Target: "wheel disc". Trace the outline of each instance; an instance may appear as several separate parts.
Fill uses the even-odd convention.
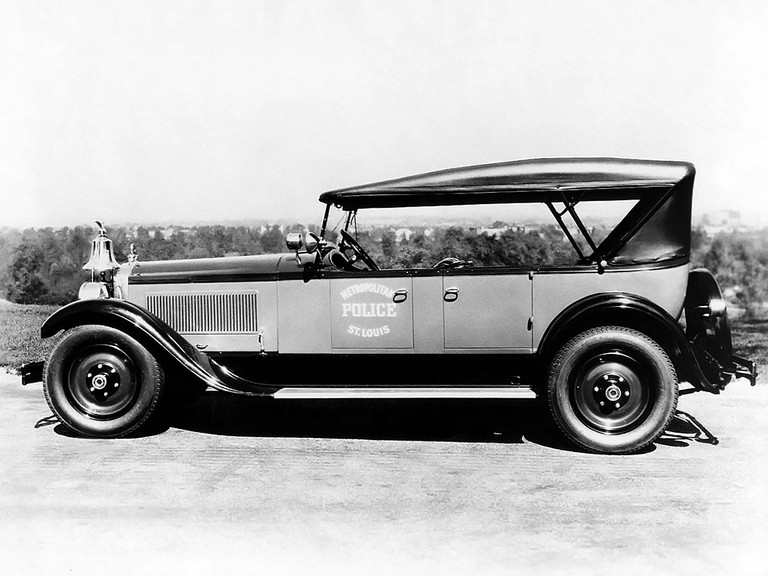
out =
[[[94,345],[85,349],[74,360],[69,368],[67,393],[74,406],[84,414],[97,419],[114,418],[130,407],[138,389],[134,366],[128,357],[115,346],[107,345]]]
[[[592,429],[609,434],[618,434],[634,428],[644,420],[653,403],[650,386],[643,385],[649,376],[641,363],[620,351],[615,350],[590,356],[575,373],[570,401],[579,419]]]

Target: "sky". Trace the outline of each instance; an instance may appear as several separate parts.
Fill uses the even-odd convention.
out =
[[[109,223],[205,222],[281,218],[321,218],[321,191],[452,167],[537,157],[608,156],[692,161],[697,166],[694,213],[733,209],[768,224],[768,197],[763,167],[768,157],[768,5],[763,1],[431,1],[153,1],[80,0],[37,2],[0,0],[0,226],[71,226],[99,219]]]

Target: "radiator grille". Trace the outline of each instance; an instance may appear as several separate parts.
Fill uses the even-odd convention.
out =
[[[147,309],[163,320],[178,332],[184,334],[217,333],[228,333],[241,334],[258,332],[257,315],[257,292],[238,292],[232,293],[168,294],[148,294],[147,299]]]

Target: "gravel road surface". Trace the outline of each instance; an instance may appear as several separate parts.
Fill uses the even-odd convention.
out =
[[[187,574],[359,574],[644,574],[768,574],[768,384],[751,388],[741,380],[721,395],[697,394],[681,397],[679,406],[720,440],[714,445],[706,433],[681,420],[648,452],[631,456],[599,456],[575,452],[562,442],[533,402],[443,401],[253,401],[212,393],[171,417],[171,424],[136,439],[96,440],[69,437],[59,424],[36,423],[50,414],[39,384],[21,388],[18,377],[0,373],[0,574]]]

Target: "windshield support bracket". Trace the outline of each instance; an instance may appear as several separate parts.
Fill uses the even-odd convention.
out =
[[[325,233],[329,216],[331,205],[332,204],[326,204],[326,206],[322,223],[320,235],[320,238],[324,238]]]
[[[594,248],[591,239],[586,233],[581,222],[573,211],[573,205],[566,199],[564,199],[565,209],[561,212],[557,210],[552,202],[546,202],[547,206],[555,218],[561,229],[582,261],[586,260],[585,256],[574,237],[568,228],[562,217],[565,213],[569,213],[574,220],[576,221],[580,231],[590,245]]]
[[[565,207],[568,212],[580,231],[582,235],[592,250],[593,252],[593,256],[597,248],[581,219],[574,209],[578,201],[574,202],[569,201],[564,194],[562,194]]]
[[[546,204],[552,213],[561,228],[561,229],[566,236],[581,260],[585,259],[584,255],[581,249],[571,233],[570,232],[562,218],[562,216],[565,212],[561,213],[557,211],[557,210],[551,202],[546,202]]]
[[[579,200],[572,200],[562,191],[561,196],[564,207],[563,211],[558,211],[552,202],[548,201],[546,204],[554,216],[566,236],[576,251],[581,260],[596,261],[596,255],[597,247],[583,222],[575,210],[575,206],[578,204]],[[591,249],[592,253],[589,257],[585,256],[574,237],[568,229],[562,217],[562,216],[568,213],[576,225],[580,233]]]

